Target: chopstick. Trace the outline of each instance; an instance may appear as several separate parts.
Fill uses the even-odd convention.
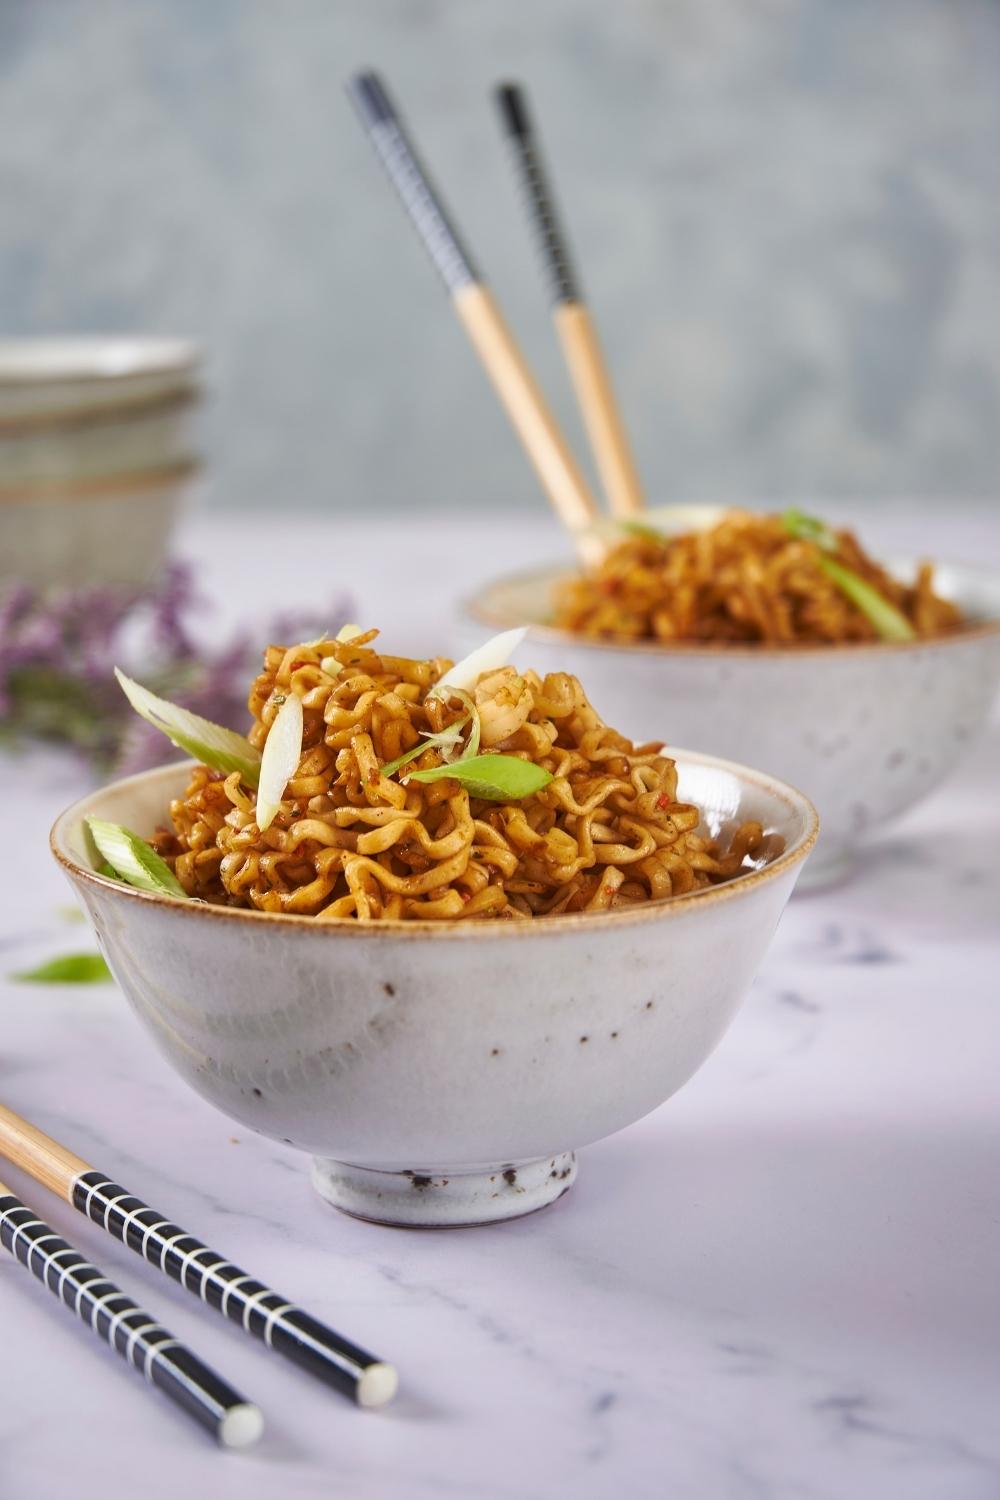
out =
[[[0,1153],[184,1288],[316,1378],[365,1407],[383,1406],[394,1396],[399,1381],[395,1369],[345,1338],[205,1245],[117,1183],[6,1107],[0,1104]]]
[[[613,514],[632,517],[645,508],[643,491],[591,314],[583,299],[539,148],[523,88],[508,82],[498,87],[496,97],[503,126],[510,141],[551,286],[554,320],[597,465]]]
[[[264,1426],[260,1412],[83,1256],[0,1181],[0,1242],[12,1255],[131,1366],[210,1433],[224,1448],[245,1448],[256,1442]]]
[[[445,286],[454,307],[559,517],[574,535],[585,557],[594,551],[585,534],[597,516],[597,506],[557,424],[493,296],[476,269],[414,149],[378,75],[368,71],[351,78],[348,89],[367,134]]]

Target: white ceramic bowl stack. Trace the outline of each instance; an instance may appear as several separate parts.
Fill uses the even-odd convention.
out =
[[[197,471],[194,426],[199,400],[199,350],[182,340],[88,337],[0,341],[0,583],[17,580],[41,586],[75,586],[96,583],[144,584],[155,578],[163,566],[178,508]]]

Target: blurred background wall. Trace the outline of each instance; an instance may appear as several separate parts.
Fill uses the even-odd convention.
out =
[[[801,496],[992,497],[1000,460],[1000,5],[988,0],[374,0],[0,0],[0,321],[4,334],[145,331],[194,335],[208,346],[214,394],[207,421],[212,506],[334,509],[545,506],[342,92],[345,74],[367,63],[383,70],[456,214],[573,437],[580,433],[547,319],[543,290],[487,90],[504,75],[527,81],[651,494],[661,499]]]

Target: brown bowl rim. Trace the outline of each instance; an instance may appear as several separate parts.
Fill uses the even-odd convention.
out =
[[[187,902],[121,884],[79,863],[64,847],[67,827],[83,816],[82,808],[101,791],[160,776],[166,779],[196,762],[175,762],[121,778],[78,799],[58,815],[50,831],[49,844],[54,857],[72,880],[84,882],[124,900],[153,904],[183,916],[277,924],[358,937],[398,936],[459,939],[466,936],[560,933],[582,929],[596,932],[608,926],[663,920],[706,905],[740,898],[802,863],[815,845],[819,832],[819,816],[811,800],[796,788],[779,779],[723,758],[671,747],[673,758],[727,771],[786,802],[789,808],[805,815],[806,826],[800,838],[768,865],[720,884],[637,906],[599,913],[571,913],[517,923],[481,917],[449,922],[423,919],[360,922],[352,918],[319,919],[301,914],[270,913],[244,908],[216,906],[194,901]]]

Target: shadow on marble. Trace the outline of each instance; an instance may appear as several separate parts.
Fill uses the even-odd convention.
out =
[[[682,1129],[671,1144],[640,1127],[583,1153],[580,1178],[560,1222],[550,1219],[538,1252],[548,1261],[553,1251],[585,1281],[628,1287],[633,1294],[701,1319],[765,1321],[771,1326],[854,1337],[866,1343],[882,1339],[951,1352],[1000,1347],[1000,1297],[990,1294],[1000,1256],[1000,1218],[996,1211],[996,1148],[985,1127],[948,1125],[939,1116],[932,1123],[854,1118],[835,1131],[811,1120],[797,1133],[769,1124],[733,1131]],[[533,1233],[528,1221],[498,1231],[519,1238]]]

